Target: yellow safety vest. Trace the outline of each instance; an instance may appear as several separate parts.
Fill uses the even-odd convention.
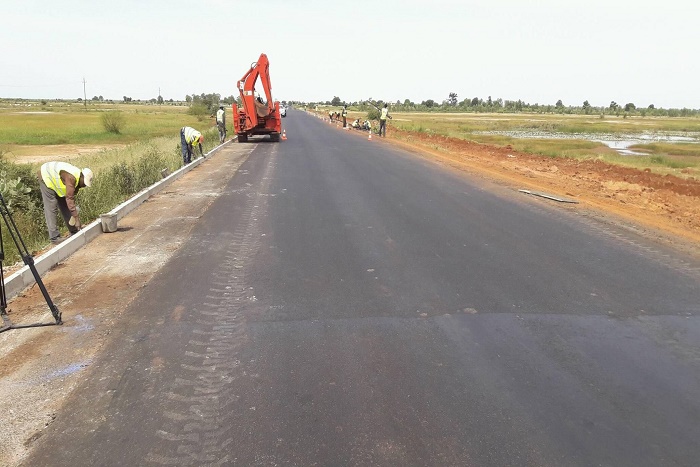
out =
[[[190,127],[185,127],[184,130],[185,140],[188,144],[192,144],[192,145],[197,141],[198,141],[201,135],[201,133],[194,129]]]
[[[41,165],[41,171],[42,179],[48,188],[52,189],[60,197],[66,197],[66,187],[60,176],[60,171],[64,171],[69,173],[75,177],[76,183],[76,189],[79,182],[81,171],[81,169],[65,162],[49,162]]]
[[[219,122],[224,123],[225,113],[223,109],[219,109],[217,112],[216,117],[217,122]]]
[[[388,112],[388,108],[382,108],[381,113],[380,120],[386,120],[387,118]]]

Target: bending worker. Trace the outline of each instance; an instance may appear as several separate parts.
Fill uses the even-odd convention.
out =
[[[186,126],[181,129],[181,144],[183,160],[183,165],[190,164],[194,151],[193,147],[196,143],[199,147],[200,154],[203,158],[203,152],[202,147],[203,137],[201,133],[194,129]]]
[[[44,212],[49,235],[51,242],[58,245],[62,240],[57,224],[56,213],[59,209],[71,235],[77,233],[81,228],[81,224],[75,198],[80,188],[92,186],[93,172],[88,168],[81,169],[65,162],[47,162],[41,166],[40,187],[44,208]]]
[[[216,114],[216,122],[219,134],[220,144],[224,143],[226,135],[225,116],[224,106],[219,106],[219,109]]]

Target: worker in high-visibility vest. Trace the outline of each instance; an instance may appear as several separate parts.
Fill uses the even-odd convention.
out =
[[[94,175],[91,169],[87,168],[81,169],[65,162],[47,162],[41,166],[39,181],[44,208],[44,212],[49,236],[52,243],[57,244],[64,240],[61,236],[57,224],[56,214],[59,209],[71,235],[77,233],[82,227],[79,217],[79,211],[74,198],[82,187],[91,187]]]
[[[225,114],[224,107],[220,106],[216,114],[216,122],[219,134],[220,140],[220,144],[223,144],[225,140],[226,134]]]
[[[346,128],[347,126],[347,116],[348,114],[347,109],[347,105],[344,105],[342,111],[341,115],[343,120],[343,128]]]
[[[388,104],[385,103],[383,108],[381,110],[379,131],[379,135],[385,137],[386,135],[386,128],[387,118],[392,119],[392,117],[387,113],[389,112],[388,108]]]
[[[203,152],[202,147],[203,137],[201,133],[194,129],[188,126],[181,128],[181,144],[183,160],[183,165],[190,164],[194,150],[193,148],[195,144],[199,146],[200,155],[203,157]]]

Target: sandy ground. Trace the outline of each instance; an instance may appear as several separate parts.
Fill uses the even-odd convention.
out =
[[[188,237],[191,228],[251,151],[252,145],[231,144],[120,221],[119,232],[102,235],[59,265],[43,279],[66,322],[63,326],[11,331],[0,334],[0,393],[6,406],[0,421],[0,465],[16,465],[55,417],[63,401],[85,376],[86,371],[105,344],[117,321],[125,318],[126,307]],[[700,182],[612,166],[601,162],[582,162],[541,157],[518,153],[509,148],[499,148],[436,136],[396,131],[390,128],[389,139],[374,138],[377,144],[397,144],[423,158],[513,187],[546,192],[579,201],[574,209],[585,210],[609,222],[625,226],[700,257]],[[18,324],[52,319],[36,285],[10,303],[10,318]],[[185,191],[186,184],[195,178],[200,181],[195,192]],[[352,131],[365,139],[368,133]]]
[[[97,153],[101,151],[125,146],[124,144],[100,145],[74,144],[62,144],[60,145],[14,145],[7,150],[7,156],[10,161],[17,163],[42,163],[55,160],[64,161],[68,161],[80,156]]]

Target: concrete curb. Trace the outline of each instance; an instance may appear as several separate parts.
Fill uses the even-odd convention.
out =
[[[35,266],[40,276],[42,276],[60,262],[103,233],[100,219],[89,224],[60,244],[52,248],[42,255],[34,259]],[[136,194],[131,198],[118,206],[107,214],[117,214],[117,220],[121,219],[148,199],[162,190],[171,183],[198,166],[209,156],[231,141],[227,141],[211,150],[202,157],[197,158],[187,165],[177,170],[162,180]],[[34,277],[29,268],[27,264],[4,280],[7,301],[16,296],[25,289],[35,283]]]

